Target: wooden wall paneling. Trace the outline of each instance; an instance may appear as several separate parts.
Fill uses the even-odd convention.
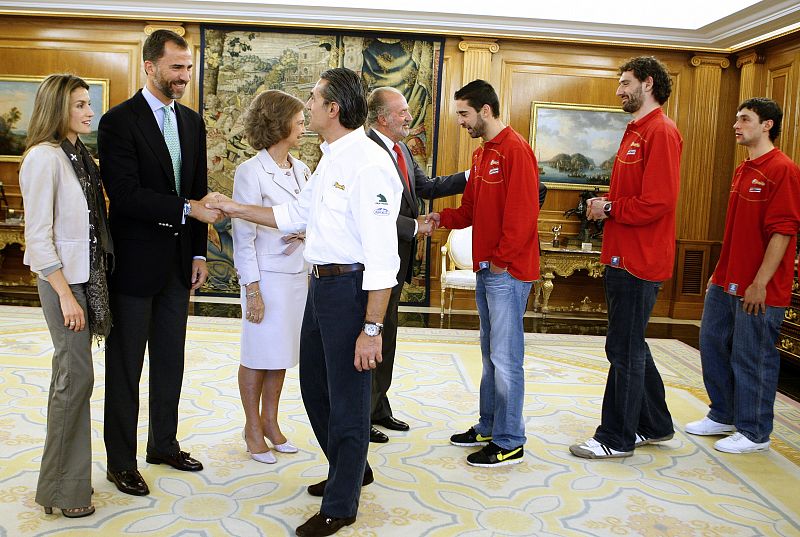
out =
[[[740,88],[737,105],[746,100],[754,97],[765,96],[765,65],[764,67],[765,56],[757,50],[750,50],[738,55],[736,61],[736,65],[740,70]],[[747,157],[747,153],[745,148],[737,145],[735,157],[735,166]]]
[[[782,133],[775,144],[788,154],[792,151],[795,135],[791,127],[794,114],[792,105],[795,101],[795,95],[797,91],[793,78],[796,54],[784,53],[767,61],[766,96],[776,101],[784,112]]]
[[[492,57],[499,49],[499,45],[493,40],[464,39],[459,43],[458,48],[463,54],[463,70],[462,77],[463,85],[477,79],[488,79],[491,71]],[[480,144],[480,140],[472,139],[466,129],[459,129],[458,164],[460,169],[466,169],[472,164],[471,156],[473,152]]]

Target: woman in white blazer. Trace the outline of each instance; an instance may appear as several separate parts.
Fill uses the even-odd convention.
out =
[[[293,453],[298,451],[282,433],[278,423],[278,407],[286,369],[298,365],[300,332],[307,291],[309,267],[303,257],[304,234],[285,235],[276,229],[233,218],[234,261],[241,286],[242,324],[240,367],[238,377],[240,393],[246,421],[243,434],[247,449],[255,461],[272,464],[277,461],[264,439],[269,440],[276,452]],[[249,143],[259,153],[236,168],[232,199],[244,204],[272,206],[292,201],[298,197],[310,174],[307,166],[289,154],[290,149],[297,148],[304,133],[304,104],[297,98],[278,90],[268,90],[255,97],[244,116],[244,133]]]
[[[19,177],[25,210],[25,262],[39,277],[37,281],[39,297],[54,347],[52,373],[47,412],[47,430],[35,499],[49,515],[56,506],[65,517],[76,518],[91,515],[96,510],[92,504],[90,400],[94,382],[91,347],[91,337],[106,337],[111,324],[106,275],[113,253],[106,215],[106,206],[98,168],[78,135],[90,133],[93,116],[87,83],[74,75],[51,75],[44,80],[36,95]]]

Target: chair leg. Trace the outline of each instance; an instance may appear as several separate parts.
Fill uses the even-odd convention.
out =
[[[440,298],[440,319],[444,319],[445,304],[445,300],[446,288],[442,287],[441,289]]]
[[[451,315],[452,315],[452,308],[453,294],[453,290],[451,287],[449,290],[449,299],[448,314]]]

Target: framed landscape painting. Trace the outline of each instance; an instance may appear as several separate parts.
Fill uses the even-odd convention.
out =
[[[0,161],[10,162],[19,161],[24,151],[28,127],[38,87],[45,78],[44,76],[16,76],[0,75]],[[109,101],[108,84],[108,79],[93,79],[83,78],[90,86],[89,92],[92,105],[95,114],[91,125],[92,129],[91,134],[81,135],[81,139],[95,158],[97,158],[97,149],[96,138],[100,117],[108,108]]]
[[[583,190],[597,187],[603,191],[608,189],[611,173],[619,145],[631,116],[619,108],[604,106],[591,106],[557,103],[532,102],[531,111],[531,129],[529,139],[537,159],[539,167],[540,180],[550,188],[569,190]]]

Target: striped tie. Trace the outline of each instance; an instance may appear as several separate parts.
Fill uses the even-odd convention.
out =
[[[177,194],[181,194],[181,154],[180,143],[176,123],[173,117],[173,108],[169,106],[163,107],[164,112],[163,133],[167,147],[171,157]]]

